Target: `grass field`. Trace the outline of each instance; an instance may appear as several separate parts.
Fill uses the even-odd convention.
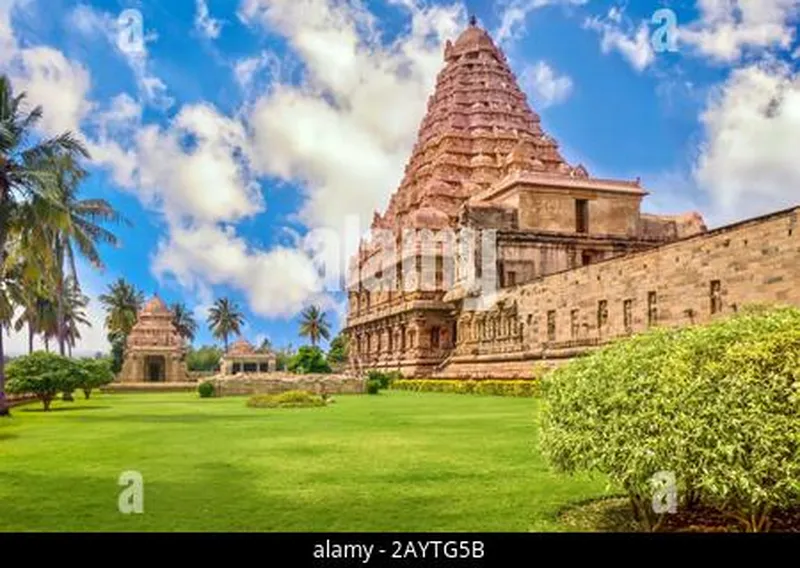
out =
[[[45,414],[38,403],[15,409],[11,419],[0,421],[0,531],[528,531],[564,531],[557,514],[564,507],[605,494],[605,483],[601,479],[573,478],[550,473],[537,448],[536,400],[402,392],[390,392],[375,396],[341,396],[329,407],[301,409],[257,409],[245,407],[245,398],[200,399],[194,394],[96,394],[91,401],[54,402],[54,411]],[[119,475],[126,470],[140,471],[144,480],[144,514],[125,515],[118,512]]]

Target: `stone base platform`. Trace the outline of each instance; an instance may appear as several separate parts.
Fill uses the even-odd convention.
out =
[[[196,391],[199,382],[127,382],[125,383],[115,382],[101,388],[100,391],[104,393],[154,392],[191,392]]]
[[[365,392],[365,379],[347,375],[297,375],[278,373],[267,373],[265,374],[240,374],[231,376],[217,377],[208,380],[214,385],[216,396],[229,396],[261,394],[275,394],[292,390],[300,390],[307,391],[317,394],[361,394]]]

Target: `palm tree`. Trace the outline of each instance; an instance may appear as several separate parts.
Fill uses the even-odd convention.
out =
[[[272,351],[272,346],[271,342],[269,338],[264,338],[261,343],[258,349],[256,349],[260,352],[264,353],[268,353]]]
[[[241,335],[241,328],[245,321],[244,315],[237,304],[226,298],[222,298],[216,300],[214,305],[210,308],[207,322],[212,333],[215,338],[223,340],[226,353],[228,349],[228,337],[233,334],[236,335]]]
[[[81,292],[76,280],[70,277],[65,281],[65,296],[63,304],[64,308],[63,317],[63,332],[68,351],[68,355],[72,357],[72,350],[81,337],[79,326],[84,326],[91,327],[91,323],[86,316],[86,309],[89,303],[89,298]]]
[[[120,278],[109,286],[107,293],[100,295],[99,299],[107,313],[105,323],[110,343],[124,343],[131,331],[137,320],[138,314],[144,302],[144,294],[133,285],[124,280],[124,278]]]
[[[65,297],[65,283],[67,278],[71,278],[80,293],[76,265],[76,252],[86,259],[96,268],[103,269],[103,264],[98,249],[99,244],[117,245],[117,239],[115,235],[100,225],[100,223],[129,223],[104,199],[79,199],[79,188],[87,173],[77,162],[71,154],[57,155],[57,182],[53,197],[57,200],[52,209],[52,237],[54,256],[55,296],[57,300],[57,334],[60,355],[64,355],[66,342]],[[68,264],[69,272],[65,275],[65,264]]]
[[[179,335],[190,343],[194,340],[198,326],[192,314],[183,303],[174,303],[170,308],[172,315],[172,322]]]
[[[316,346],[321,337],[326,340],[330,338],[330,326],[326,319],[326,314],[321,310],[319,306],[313,305],[307,308],[301,313],[300,320],[300,336],[307,337],[311,340],[312,345]]]
[[[4,294],[9,290],[6,261],[8,240],[19,220],[19,210],[28,206],[36,196],[49,199],[48,195],[56,184],[57,166],[53,159],[57,155],[67,155],[89,157],[88,151],[71,133],[67,132],[52,138],[39,139],[31,135],[44,114],[40,105],[27,112],[25,108],[25,93],[14,95],[9,77],[2,75],[0,79],[0,279]],[[3,338],[0,332],[0,415],[8,415],[5,393],[5,364]],[[0,326],[10,326],[14,311],[6,296],[0,303]]]

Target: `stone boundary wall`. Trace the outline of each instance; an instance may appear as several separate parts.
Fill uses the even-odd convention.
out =
[[[361,394],[365,392],[365,382],[363,378],[345,375],[298,375],[279,373],[269,373],[265,374],[241,374],[232,376],[218,377],[208,380],[214,385],[216,396],[237,396],[257,394],[275,394],[292,390],[301,390],[319,394]]]
[[[800,305],[800,208],[795,208],[713,230],[706,234],[668,244],[646,251],[543,277],[536,281],[507,290],[499,299],[517,307],[517,319],[523,326],[515,349],[510,352],[490,338],[480,341],[474,354],[456,356],[433,377],[515,376],[537,362],[561,362],[600,347],[615,339],[646,331],[650,326],[683,327],[728,317],[751,304]]]

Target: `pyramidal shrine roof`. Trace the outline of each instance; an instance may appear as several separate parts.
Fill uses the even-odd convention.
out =
[[[444,227],[455,222],[461,205],[513,172],[527,172],[569,177],[588,178],[588,172],[580,165],[575,167],[567,163],[560,153],[558,143],[541,128],[539,116],[531,109],[503,53],[484,29],[480,28],[473,18],[468,28],[453,42],[447,41],[444,52],[445,65],[438,75],[434,92],[428,101],[427,112],[420,126],[417,139],[400,185],[392,197],[384,215],[375,214],[373,228],[396,228],[406,226]]]

